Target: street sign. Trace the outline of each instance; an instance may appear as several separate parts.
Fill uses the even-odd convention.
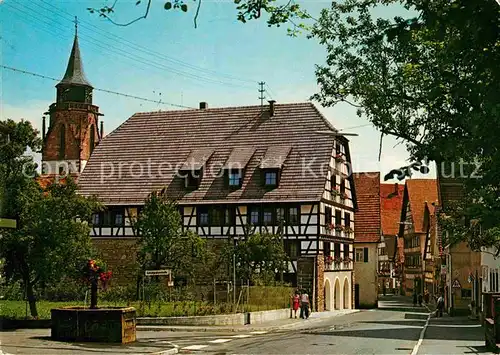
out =
[[[17,226],[17,221],[14,219],[10,219],[0,218],[0,228],[8,228],[15,229]]]
[[[171,269],[163,269],[161,270],[146,270],[145,272],[145,276],[170,276],[171,274]]]
[[[458,279],[455,279],[452,285],[452,288],[461,288],[461,285]]]
[[[447,266],[445,265],[441,265],[441,273],[442,275],[446,275],[447,271]]]
[[[174,285],[174,282],[172,281],[168,281],[168,285],[166,286],[171,287],[175,286]]]

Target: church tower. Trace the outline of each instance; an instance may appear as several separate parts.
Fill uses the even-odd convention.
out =
[[[85,76],[78,41],[77,25],[75,25],[75,36],[66,71],[62,80],[56,85],[57,93],[56,102],[50,105],[49,110],[44,114],[49,115],[49,125],[46,131],[46,119],[44,115],[42,133],[43,140],[42,161],[42,175],[78,174],[82,172],[93,150],[102,138],[102,121],[100,130],[98,126],[100,113],[98,106],[92,105],[92,98],[93,88]]]

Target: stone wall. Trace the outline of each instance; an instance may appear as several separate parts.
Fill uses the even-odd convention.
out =
[[[315,297],[316,295],[315,304],[315,311],[320,312],[324,311],[325,309],[324,285],[325,279],[324,271],[325,267],[323,254],[319,254],[316,259],[316,288]]]
[[[136,264],[136,258],[137,250],[136,238],[123,238],[112,237],[108,238],[93,238],[92,241],[103,261],[107,263],[108,269],[112,271],[113,275],[111,281],[112,285],[128,286],[135,283],[137,279]]]

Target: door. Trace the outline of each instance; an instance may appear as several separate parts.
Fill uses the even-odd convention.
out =
[[[360,291],[359,284],[355,284],[355,309],[359,309],[359,297]]]

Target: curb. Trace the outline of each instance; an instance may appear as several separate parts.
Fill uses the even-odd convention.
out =
[[[182,326],[183,328],[179,326],[149,326],[147,325],[137,326],[137,331],[157,331],[186,332],[215,332],[219,331],[234,332],[263,331],[288,330],[298,328],[305,325],[317,323],[321,321],[360,312],[361,311],[355,309],[348,313],[332,315],[328,317],[322,317],[305,320],[298,320],[291,323],[275,326],[264,326],[262,327],[249,325],[248,327],[227,328],[222,326],[210,326],[206,327],[192,326]]]
[[[177,347],[175,348],[174,348],[157,352],[151,353],[153,355],[173,355],[178,353],[179,351]]]

